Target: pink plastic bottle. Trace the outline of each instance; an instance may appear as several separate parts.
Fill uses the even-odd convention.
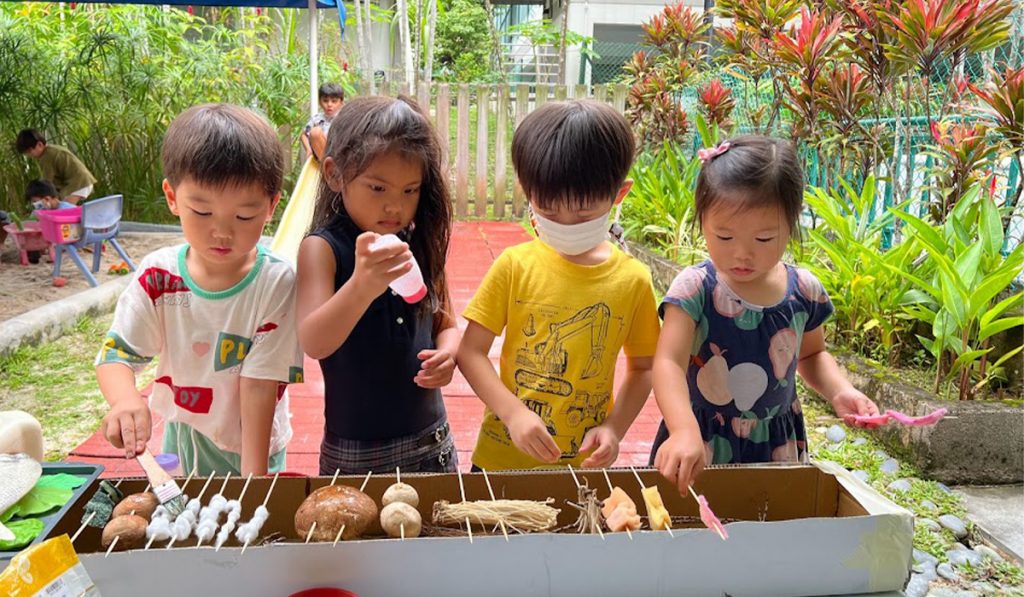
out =
[[[411,260],[412,269],[389,284],[390,288],[407,302],[411,304],[416,303],[423,299],[427,293],[427,289],[424,283],[421,271],[414,256]],[[375,250],[403,243],[395,234],[386,234],[381,236],[370,247]]]

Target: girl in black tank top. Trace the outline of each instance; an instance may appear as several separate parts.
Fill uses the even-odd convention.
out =
[[[328,137],[319,192],[310,233],[300,246],[298,260],[298,321],[300,343],[306,353],[319,360],[325,383],[325,428],[319,467],[322,475],[393,471],[397,465],[404,471],[454,471],[458,461],[439,389],[451,381],[459,336],[451,310],[444,268],[451,228],[450,195],[442,165],[441,144],[428,119],[410,98],[367,97],[350,101],[336,114]],[[388,288],[388,284],[411,269],[413,257],[419,265],[427,288],[427,296],[412,305]],[[391,247],[373,249],[372,245],[382,234],[396,234],[405,242]]]

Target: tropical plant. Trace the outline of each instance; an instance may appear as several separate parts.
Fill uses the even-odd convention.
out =
[[[930,129],[936,149],[928,153],[936,159],[934,171],[935,181],[934,185],[941,200],[929,205],[934,221],[942,221],[951,206],[956,204],[971,186],[978,185],[986,176],[986,172],[993,159],[994,144],[988,139],[988,128],[982,123],[971,124],[945,121],[941,123],[932,122]]]
[[[666,7],[643,25],[645,42],[653,48],[653,52],[638,51],[625,67],[631,87],[627,99],[626,114],[644,147],[659,148],[666,142],[682,143],[689,130],[689,120],[686,112],[677,99],[704,61],[707,25],[697,13],[680,3]]]
[[[731,115],[735,107],[735,102],[731,96],[732,90],[723,86],[720,80],[714,79],[706,85],[698,89],[698,106],[703,116],[710,122],[721,129],[731,130],[733,126]]]
[[[778,32],[773,42],[773,47],[786,77],[782,77],[782,86],[785,92],[785,102],[794,115],[791,135],[796,138],[816,139],[818,115],[818,81],[827,64],[836,58],[836,51],[840,46],[839,32],[842,25],[840,18],[817,11],[812,12],[806,7],[801,7],[799,23],[789,32]]]
[[[16,154],[10,145],[19,129],[31,127],[43,130],[51,142],[70,146],[99,179],[95,194],[120,193],[125,196],[125,218],[157,222],[170,218],[160,194],[160,145],[168,123],[182,110],[197,103],[220,101],[249,106],[263,112],[279,130],[282,142],[292,148],[298,137],[293,132],[308,119],[308,53],[290,33],[290,10],[248,11],[182,10],[132,6],[112,6],[99,9],[40,3],[0,3],[0,136],[0,209],[18,209],[26,181],[34,175],[35,163]],[[343,68],[344,55],[327,37],[319,69],[322,80],[337,80],[353,92],[352,78]]]
[[[994,48],[1005,40],[1011,27],[1008,17],[1015,7],[1013,0],[906,0],[898,10],[883,14],[896,42],[886,47],[891,60],[917,70],[924,80],[924,104],[928,121],[932,121],[932,80],[940,63],[946,60],[959,61],[964,52],[981,52]]]
[[[901,242],[885,251],[883,243],[887,232],[895,219],[892,213],[878,210],[879,200],[875,178],[868,175],[859,193],[841,178],[837,189],[811,188],[805,193],[805,202],[820,222],[818,227],[805,230],[807,238],[803,262],[823,283],[835,307],[834,326],[846,346],[868,356],[896,364],[912,336],[915,320],[907,315],[906,307],[914,302],[915,285],[903,273],[921,270],[914,263],[923,248],[913,236],[904,236]]]
[[[494,74],[492,67],[492,45],[489,29],[487,13],[480,2],[472,0],[452,0],[443,14],[439,14],[437,25],[435,59],[435,77],[447,81],[469,82],[490,80]]]
[[[638,240],[653,247],[668,258],[680,263],[695,263],[704,257],[703,242],[694,223],[694,193],[700,168],[700,160],[686,156],[689,152],[665,140],[658,150],[640,154],[629,175],[634,185],[623,207],[622,218],[627,237]]]
[[[992,70],[990,83],[978,86],[968,83],[967,85],[984,106],[973,109],[981,116],[992,123],[992,130],[1001,136],[1010,148],[1010,152],[1017,165],[1018,172],[1024,173],[1024,66],[1014,67],[1007,65],[1003,71]],[[1024,188],[1024,176],[1022,176],[1017,185],[1009,204],[1016,205]]]
[[[974,185],[968,189],[940,226],[899,210],[890,210],[907,225],[907,232],[914,234],[926,251],[934,270],[930,276],[906,271],[901,273],[915,283],[919,291],[917,304],[907,308],[908,314],[933,327],[931,337],[917,336],[937,362],[935,384],[937,392],[943,379],[957,379],[960,400],[972,398],[997,375],[1002,364],[1020,353],[1024,345],[1008,351],[989,366],[990,340],[995,334],[1024,324],[1024,315],[1014,312],[1024,301],[1024,291],[1011,289],[1011,285],[1024,266],[1024,244],[1019,245],[1007,255],[1002,254],[1004,235],[999,210],[991,193],[983,192],[980,186]]]

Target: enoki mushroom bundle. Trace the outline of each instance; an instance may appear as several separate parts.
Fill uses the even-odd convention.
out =
[[[453,503],[442,501],[435,502],[432,519],[435,525],[458,525],[469,519],[471,523],[477,523],[483,526],[496,526],[503,522],[507,528],[512,529],[520,533],[550,530],[556,525],[559,510],[550,506],[555,501],[549,497],[546,501],[515,500],[484,500]]]

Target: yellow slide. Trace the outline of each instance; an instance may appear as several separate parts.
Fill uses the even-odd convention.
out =
[[[295,265],[299,246],[308,229],[313,217],[320,177],[320,169],[319,164],[314,158],[309,158],[304,165],[297,180],[295,187],[271,242],[270,248],[273,253]]]

